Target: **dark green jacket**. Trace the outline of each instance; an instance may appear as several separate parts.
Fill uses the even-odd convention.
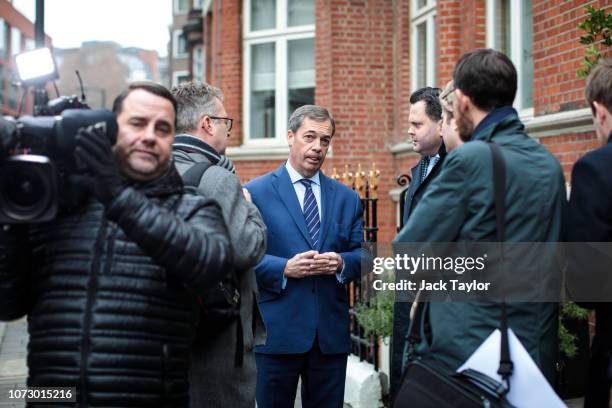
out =
[[[395,242],[469,242],[496,241],[494,193],[491,152],[485,141],[492,141],[500,146],[506,165],[506,195],[505,242],[554,242],[560,240],[565,193],[564,177],[558,161],[541,145],[524,133],[524,127],[513,109],[507,115],[478,132],[476,139],[457,148],[448,154],[441,172],[396,238]],[[431,302],[425,310],[425,317],[429,319],[431,327],[431,345],[425,340],[418,345],[417,352],[445,363],[454,369],[461,365],[493,330],[499,326],[500,307],[498,303],[454,302]],[[511,303],[508,308],[509,324],[548,379],[552,381],[557,350],[557,303]],[[518,270],[511,273],[522,273]]]

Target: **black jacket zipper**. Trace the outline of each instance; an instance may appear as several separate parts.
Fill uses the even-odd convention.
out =
[[[81,350],[80,369],[81,387],[80,391],[81,397],[80,407],[86,407],[89,405],[88,396],[88,386],[87,371],[90,346],[91,324],[92,311],[94,299],[98,289],[98,277],[100,270],[100,259],[104,248],[104,244],[107,226],[107,220],[103,218],[101,224],[96,240],[88,283],[87,296],[83,326],[84,330],[82,336]]]

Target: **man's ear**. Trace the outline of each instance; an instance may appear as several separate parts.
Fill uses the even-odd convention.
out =
[[[455,89],[456,107],[459,111],[459,112],[463,113],[467,111],[470,107],[472,103],[470,98],[466,95],[459,89]]]
[[[595,112],[595,120],[599,125],[603,127],[606,121],[607,117],[611,115],[611,113],[606,109],[604,105],[596,101],[592,101]]]
[[[293,147],[292,146],[294,142],[295,135],[294,134],[291,130],[288,130],[287,135],[287,142],[289,147]]]
[[[212,120],[208,115],[202,115],[198,123],[198,128],[206,134],[208,135],[213,133]]]

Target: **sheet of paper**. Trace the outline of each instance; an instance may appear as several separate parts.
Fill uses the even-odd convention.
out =
[[[514,365],[513,373],[510,379],[510,391],[507,396],[508,401],[518,408],[543,407],[552,408],[566,408],[566,406],[556,393],[542,374],[529,354],[511,329],[509,329],[509,346],[511,359]],[[500,330],[496,329],[465,362],[462,366],[457,369],[458,372],[469,368],[479,371],[501,382],[501,377],[497,373],[499,365],[501,334]]]

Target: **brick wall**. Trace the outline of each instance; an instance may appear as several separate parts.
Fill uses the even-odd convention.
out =
[[[242,0],[214,0],[212,4],[211,47],[212,59],[209,80],[211,84],[220,88],[224,94],[224,104],[229,116],[235,119],[230,139],[229,146],[238,146],[242,144],[242,23],[241,15],[242,11]]]
[[[600,8],[605,6],[607,10],[612,10],[612,5],[606,1],[574,1],[553,2],[546,0],[533,0],[534,37],[533,41],[534,61],[534,107],[536,115],[569,110],[585,107],[584,94],[585,80],[576,77],[576,71],[581,68],[581,61],[584,57],[584,51],[586,47],[579,44],[579,38],[584,32],[577,27],[579,23],[586,18],[585,6],[590,5]]]
[[[540,139],[542,144],[558,159],[561,164],[567,182],[571,182],[571,170],[574,163],[587,152],[600,146],[596,139],[594,132],[582,132],[580,133],[571,133],[548,137]]]
[[[327,87],[328,97],[316,103],[328,103],[332,108],[337,124],[337,134],[334,138],[333,156],[326,161],[324,168],[329,175],[334,166],[340,171],[348,164],[354,173],[360,163],[363,170],[368,170],[374,161],[380,172],[378,219],[380,231],[379,240],[383,241],[392,239],[391,232],[395,223],[394,209],[387,194],[395,179],[395,170],[391,155],[385,145],[388,139],[393,136],[396,111],[393,95],[394,83],[394,2],[386,0],[327,0],[329,12],[316,24],[330,24],[331,40],[327,45],[331,52],[331,63],[325,68],[317,57],[317,69],[327,70],[330,76]]]
[[[410,81],[411,72],[410,67],[410,1],[394,0],[394,10],[395,8],[394,23],[395,27],[394,32],[394,82],[393,95],[395,112],[393,126],[394,130],[388,142],[393,144],[405,141],[407,137],[408,121],[410,106],[409,100],[411,92]]]

